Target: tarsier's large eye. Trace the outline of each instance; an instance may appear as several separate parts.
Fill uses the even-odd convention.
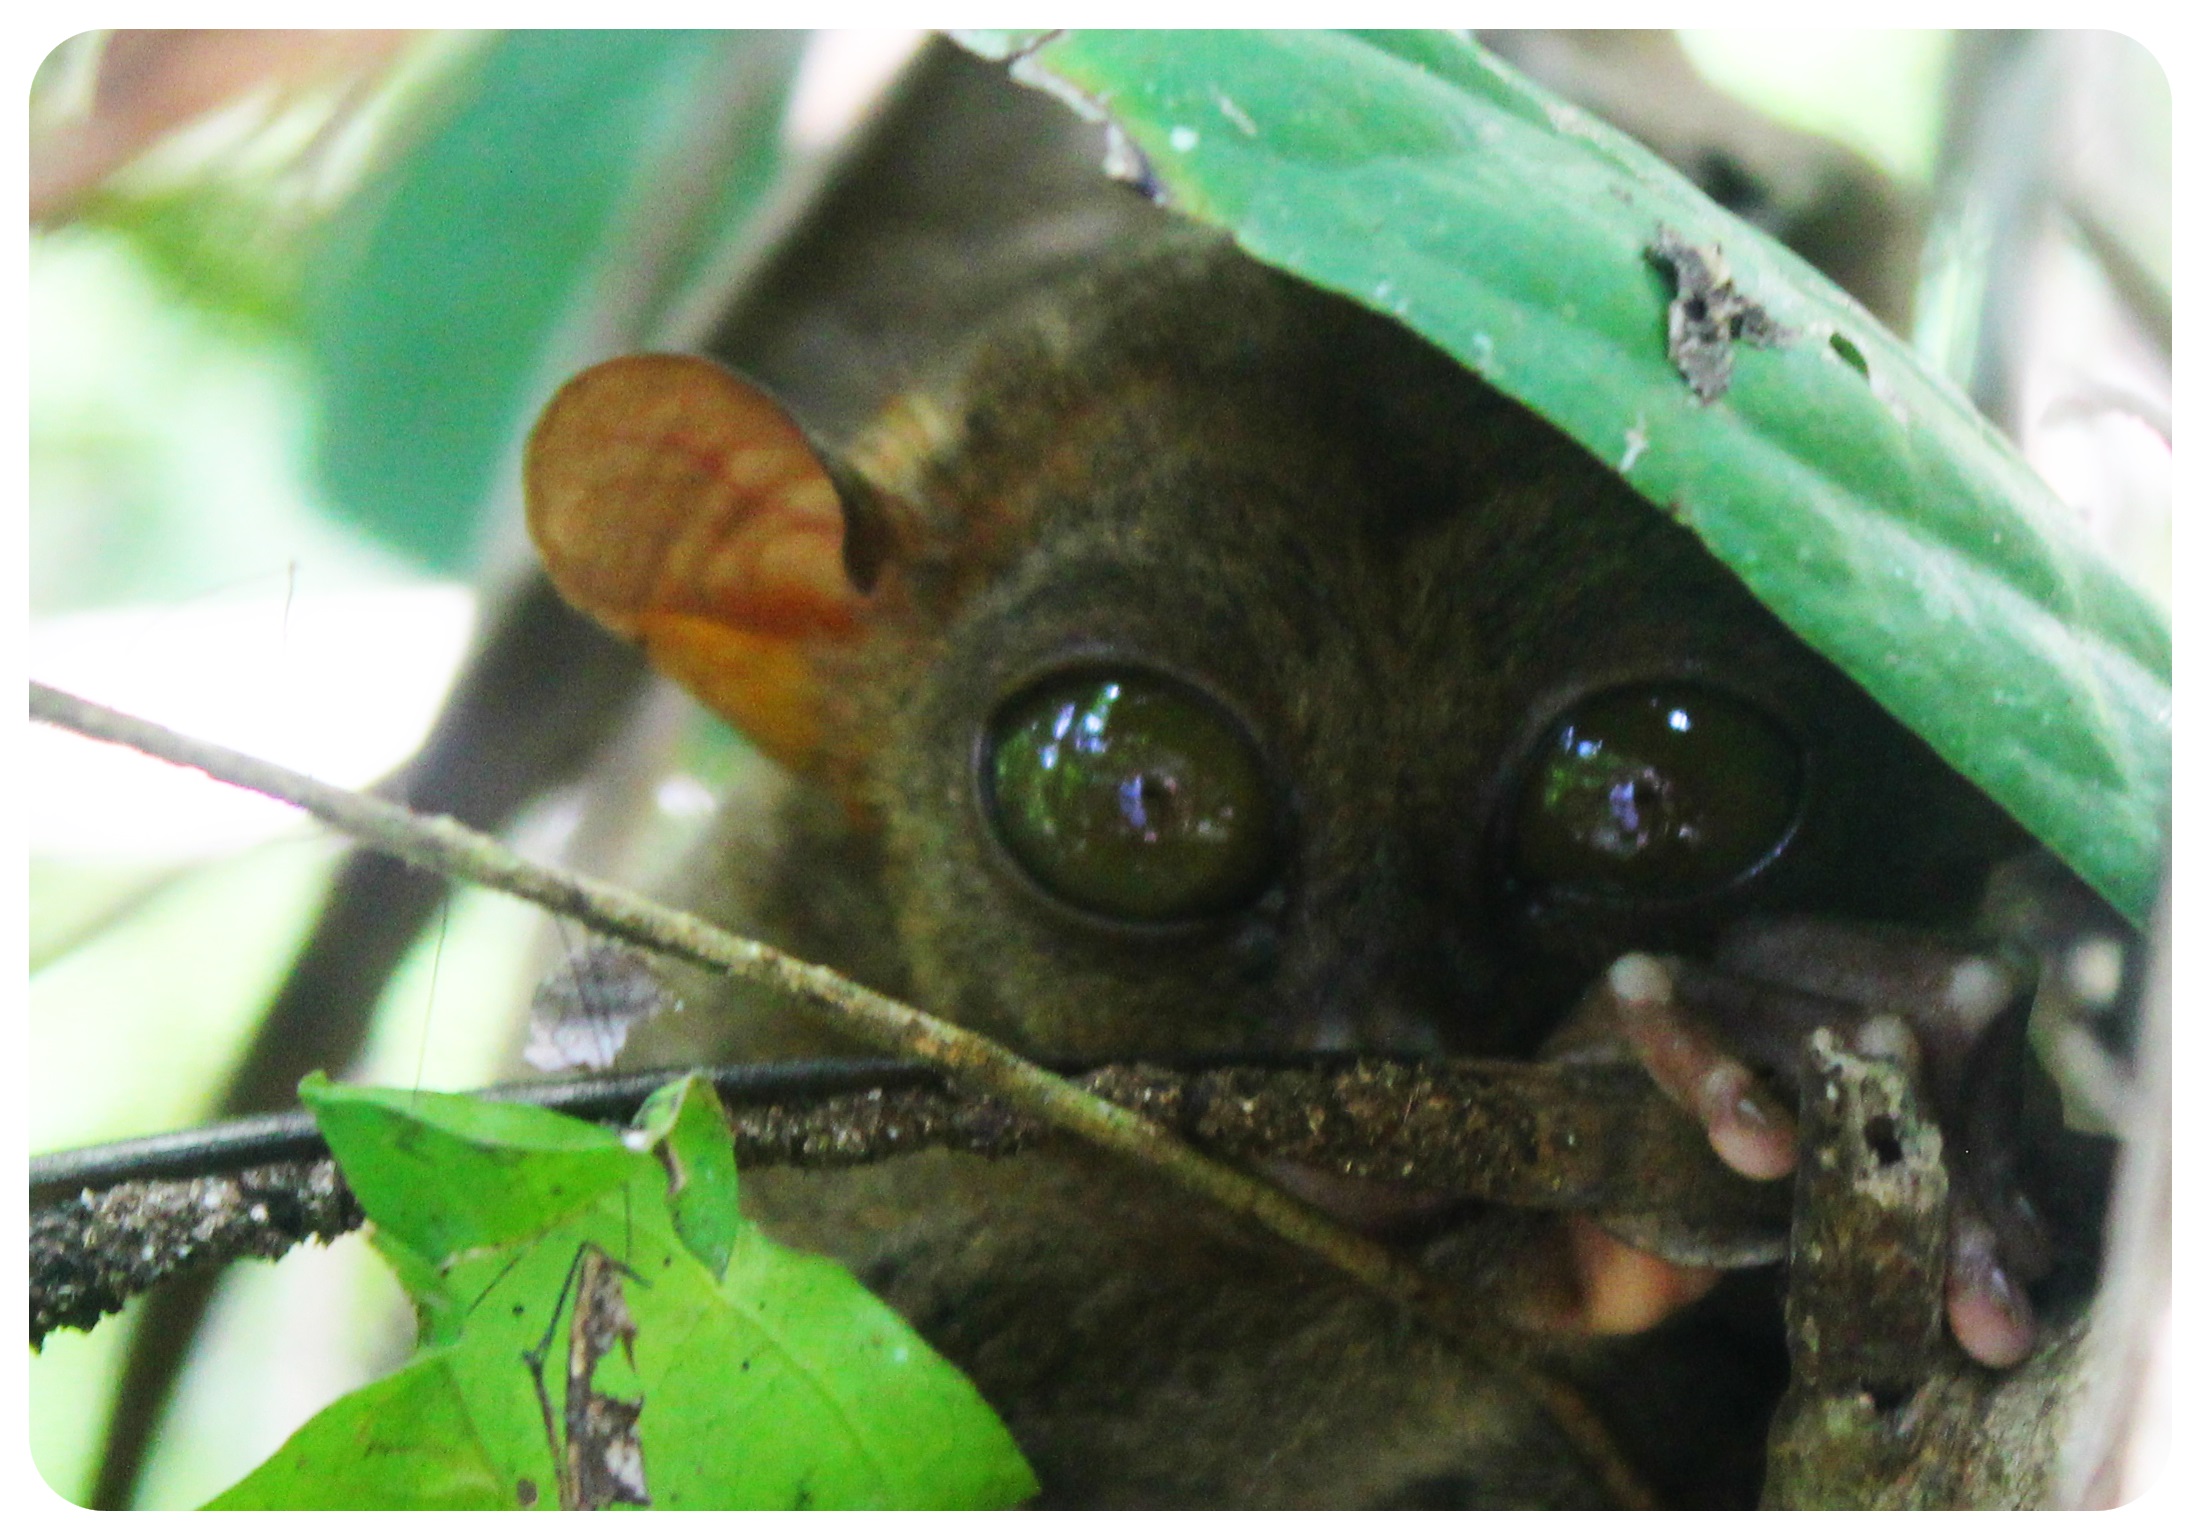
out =
[[[1516,872],[1536,884],[1647,898],[1678,898],[1709,892],[1751,871],[1780,849],[1795,821],[1803,783],[1802,758],[1786,733],[1764,714],[1729,695],[1692,685],[1659,685],[1615,689],[1578,702],[1552,729],[1529,766],[1514,824]]]
[[[1140,672],[1083,670],[1053,677],[1011,699],[994,717],[980,769],[995,830],[1010,853],[1040,885],[1072,906],[1115,920],[1160,923],[1216,914],[1252,897],[1274,869],[1277,853],[1276,820],[1267,780],[1250,742],[1228,711],[1191,688]]]

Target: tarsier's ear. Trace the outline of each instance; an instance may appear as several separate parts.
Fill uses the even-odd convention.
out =
[[[526,445],[524,480],[529,528],[552,580],[571,602],[616,632],[641,642],[652,662],[791,768],[805,768],[818,741],[818,695],[810,648],[853,633],[890,538],[864,485],[830,463],[765,392],[700,357],[638,354],[596,365],[566,384],[547,407]]]

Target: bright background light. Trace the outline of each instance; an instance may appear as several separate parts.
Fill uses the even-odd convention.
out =
[[[32,625],[28,647],[30,676],[45,683],[340,785],[361,789],[397,767],[419,746],[464,654],[475,615],[475,597],[461,585],[404,586],[72,613]],[[162,862],[229,854],[304,825],[305,813],[130,751],[40,726],[32,730],[23,763],[23,793],[37,813],[27,828],[34,857],[129,857]]]

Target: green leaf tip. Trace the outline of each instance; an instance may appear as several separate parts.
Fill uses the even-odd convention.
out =
[[[738,1182],[733,1147],[723,1108],[708,1081],[692,1074],[652,1094],[638,1114],[635,1127],[668,1172],[668,1201],[676,1228],[691,1252],[714,1277],[723,1274],[742,1224],[738,1204]]]

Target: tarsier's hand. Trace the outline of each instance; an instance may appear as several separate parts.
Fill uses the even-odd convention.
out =
[[[1810,1033],[1827,1028],[1852,1052],[1913,1064],[1944,1135],[1951,1185],[1946,1311],[1951,1333],[1971,1357],[1996,1368],[2020,1361],[2032,1349],[2035,1319],[2023,1285],[2048,1271],[2048,1232],[2015,1180],[2026,983],[2009,964],[1926,935],[1809,919],[1751,921],[1724,936],[1710,966],[1634,953],[1618,960],[1553,1040],[1548,1057],[1633,1056],[1668,1095],[1702,1122],[1715,1151],[1736,1171],[1759,1180],[1786,1176],[1798,1161],[1793,1088]],[[1657,1262],[1583,1221],[1575,1227],[1575,1257],[1589,1330],[1631,1330],[1709,1287],[1715,1273]]]

